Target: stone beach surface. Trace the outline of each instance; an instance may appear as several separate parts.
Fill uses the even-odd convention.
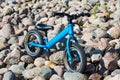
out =
[[[120,76],[120,4],[119,0],[0,0],[0,80],[119,80]],[[78,40],[80,45],[84,48],[87,59],[87,65],[85,70],[84,73],[76,72],[72,73],[67,71],[63,63],[63,59],[65,47],[65,43],[66,39],[64,39],[60,42],[57,43],[51,50],[51,51],[50,55],[47,55],[43,50],[43,54],[35,58],[31,57],[32,56],[27,55],[23,44],[24,42],[24,38],[26,34],[29,30],[34,29],[36,24],[41,23],[52,25],[54,26],[54,30],[49,30],[48,33],[48,39],[50,40],[64,28],[68,22],[66,16],[65,17],[61,17],[57,16],[56,17],[52,17],[52,11],[63,12],[65,12],[71,14],[75,14],[83,12],[90,12],[92,16],[88,17],[84,16],[79,18],[75,20],[73,20],[73,23],[75,23],[74,30],[76,34],[74,35],[76,36]]]

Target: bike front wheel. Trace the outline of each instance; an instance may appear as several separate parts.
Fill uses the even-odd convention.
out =
[[[81,46],[75,43],[71,43],[70,48],[70,52],[72,59],[72,61],[69,61],[68,56],[67,49],[65,50],[64,61],[65,67],[66,67],[68,71],[73,72],[83,72],[85,70],[86,64],[86,60],[85,53]]]

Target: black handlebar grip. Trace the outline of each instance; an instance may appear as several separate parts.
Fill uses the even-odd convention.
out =
[[[55,17],[56,16],[56,12],[52,12],[52,16]]]
[[[90,17],[92,15],[89,13],[84,13],[84,16]]]
[[[54,17],[57,16],[64,17],[65,15],[65,13],[60,12],[62,13],[56,12],[52,12],[52,16]]]

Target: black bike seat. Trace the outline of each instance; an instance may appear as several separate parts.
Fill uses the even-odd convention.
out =
[[[40,23],[38,23],[35,28],[39,29],[37,30],[48,31],[46,30],[52,29],[53,31],[54,27],[53,26]]]

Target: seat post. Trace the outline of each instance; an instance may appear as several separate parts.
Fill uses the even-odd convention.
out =
[[[45,31],[45,37],[47,37],[47,31]]]

